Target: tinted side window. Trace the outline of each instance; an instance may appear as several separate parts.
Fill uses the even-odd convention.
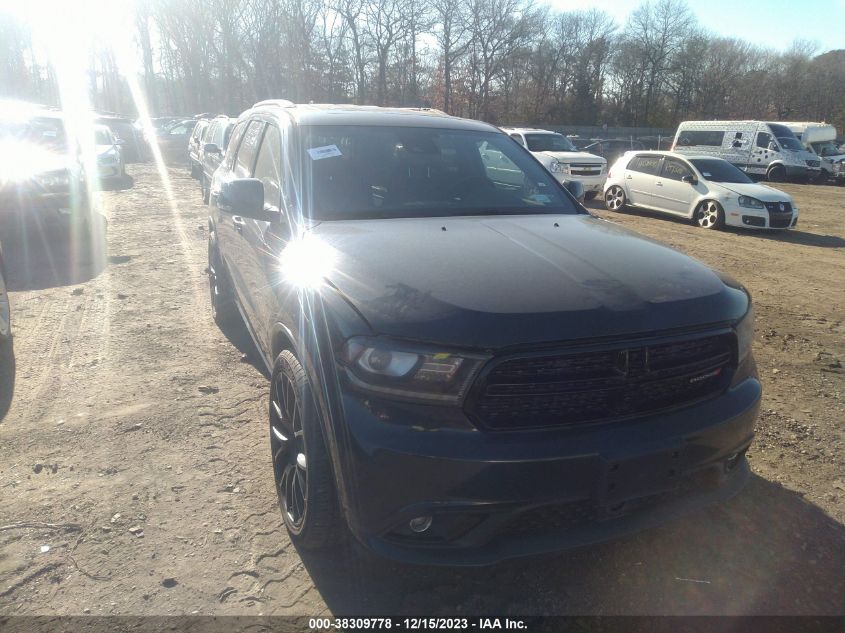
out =
[[[211,123],[207,128],[204,134],[204,143],[210,143],[214,142],[214,137],[218,128],[219,127],[217,123]]]
[[[225,149],[224,135],[226,127],[225,123],[221,121],[215,124],[215,129],[210,141],[215,144],[221,149]]]
[[[279,209],[280,204],[281,144],[279,131],[275,126],[269,125],[264,135],[256,162],[253,177],[261,180],[264,186],[265,204],[269,204]]]
[[[664,161],[661,175],[665,178],[680,181],[683,176],[691,175],[691,172],[687,166],[681,161],[671,158],[666,158]]]
[[[237,153],[234,170],[236,178],[247,178],[251,176],[253,162],[258,142],[265,124],[260,121],[254,120],[249,123]]]
[[[230,138],[231,142],[232,153],[227,155],[232,157],[227,160],[227,164],[232,167],[234,154],[239,144],[246,127],[246,123],[242,122],[235,127]]]
[[[726,133],[724,130],[682,130],[678,137],[677,146],[681,147],[686,146],[696,146],[721,147]]]
[[[652,175],[657,175],[660,162],[660,156],[635,156],[629,163],[627,167],[628,170],[635,171]]]

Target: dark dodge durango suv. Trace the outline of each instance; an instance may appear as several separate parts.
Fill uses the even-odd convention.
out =
[[[739,492],[749,473],[745,456],[762,393],[751,352],[753,317],[749,295],[740,285],[675,250],[592,216],[525,150],[494,126],[423,110],[293,104],[282,100],[259,103],[239,117],[223,160],[210,185],[209,277],[214,314],[219,323],[242,315],[270,372],[269,437],[278,496],[288,530],[298,547],[321,548],[349,529],[360,542],[385,556],[405,561],[441,564],[481,564],[598,541],[643,528]]]

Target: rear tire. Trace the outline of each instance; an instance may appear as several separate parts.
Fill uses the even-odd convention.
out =
[[[209,238],[208,249],[208,275],[212,314],[216,323],[222,327],[235,321],[240,316],[234,301],[234,292],[223,267],[217,246]]]
[[[626,197],[623,189],[619,186],[611,186],[605,193],[605,205],[608,210],[618,212],[623,211],[627,203]]]
[[[723,207],[714,201],[710,200],[702,202],[696,210],[694,218],[697,225],[702,228],[714,230],[723,229],[725,220]]]
[[[206,178],[205,178],[204,173],[200,178],[201,185],[202,199],[204,204],[208,205],[210,201],[210,192],[209,185]]]
[[[269,414],[271,451],[277,494],[285,525],[294,544],[308,550],[322,549],[337,542],[342,534],[332,467],[325,444],[321,422],[305,370],[291,351],[284,350],[277,357],[272,371]]]

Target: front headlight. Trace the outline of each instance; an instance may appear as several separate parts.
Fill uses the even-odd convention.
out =
[[[754,337],[754,313],[753,306],[749,303],[749,309],[741,320],[736,324],[735,329],[737,341],[737,349],[738,359],[737,368],[732,381],[732,386],[736,385],[750,377],[756,376],[756,365],[752,353],[752,348]]]
[[[36,175],[34,179],[37,183],[46,189],[51,189],[64,188],[68,187],[70,179],[67,170],[45,173]]]
[[[463,397],[486,358],[482,356],[438,349],[424,348],[399,342],[375,338],[355,337],[347,341],[343,348],[341,361],[354,385],[366,391],[406,399],[445,403],[459,403]]]
[[[759,200],[751,197],[745,196],[739,196],[738,201],[739,205],[743,207],[753,208],[760,209],[764,208],[764,204]]]
[[[754,312],[753,307],[749,305],[749,308],[745,316],[736,325],[736,331],[738,350],[738,359],[740,364],[746,356],[751,353],[754,336]]]
[[[550,165],[550,172],[555,173],[569,174],[570,170],[568,164],[564,163],[554,160]]]

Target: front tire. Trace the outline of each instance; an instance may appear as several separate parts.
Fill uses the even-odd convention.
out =
[[[695,213],[695,220],[697,225],[702,228],[716,230],[723,228],[725,220],[724,211],[720,204],[714,201],[705,201],[700,204]]]
[[[324,548],[336,542],[342,533],[332,468],[324,439],[319,415],[305,371],[292,351],[284,350],[277,357],[272,371],[269,412],[271,452],[278,499],[286,527],[295,545],[311,550]]]
[[[608,210],[613,211],[623,211],[627,203],[624,191],[620,186],[612,186],[605,192],[605,205]]]
[[[785,168],[781,165],[773,165],[768,169],[766,177],[767,181],[780,183],[785,182],[786,178],[786,172]]]

